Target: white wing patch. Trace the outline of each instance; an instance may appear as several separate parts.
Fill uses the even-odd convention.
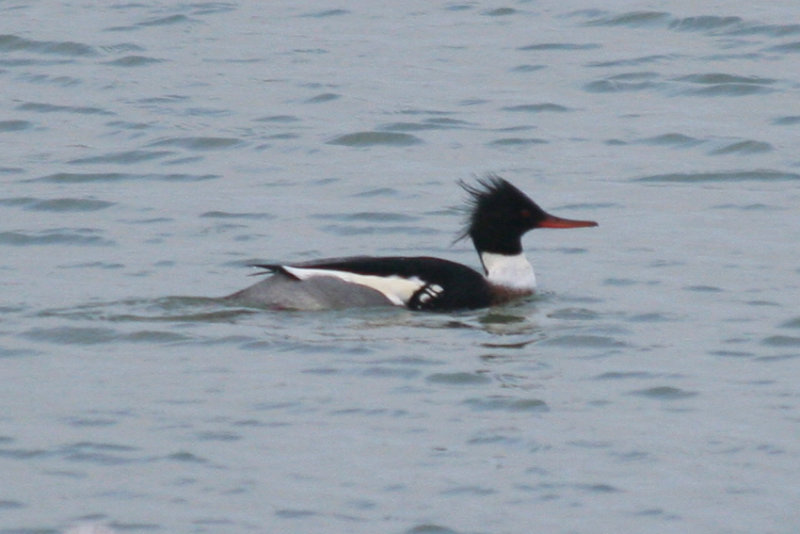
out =
[[[396,276],[386,277],[382,276],[358,274],[345,271],[284,266],[282,269],[301,280],[306,280],[310,278],[324,276],[336,278],[346,282],[368,287],[382,293],[389,301],[398,306],[404,306],[420,288],[424,287],[425,283],[417,277],[407,278]]]
[[[437,284],[433,284],[425,286],[418,298],[420,304],[426,304],[443,293],[444,289],[443,287]]]

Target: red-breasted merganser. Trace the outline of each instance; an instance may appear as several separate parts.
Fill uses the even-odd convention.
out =
[[[476,186],[460,183],[470,197],[470,213],[466,229],[459,238],[471,238],[480,258],[484,274],[459,263],[432,257],[372,257],[364,256],[318,260],[306,263],[253,265],[273,274],[268,278],[226,298],[237,303],[279,309],[319,309],[394,305],[416,310],[439,311],[481,308],[503,303],[533,293],[536,287],[535,274],[522,249],[521,237],[533,228],[573,228],[598,226],[594,221],[564,219],[548,214],[517,188],[498,176],[491,175],[478,181]]]

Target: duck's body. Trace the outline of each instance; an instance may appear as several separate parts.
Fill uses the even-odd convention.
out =
[[[268,301],[272,307],[285,308],[316,309],[389,305],[402,306],[415,310],[443,310],[486,307],[492,304],[492,291],[485,277],[470,267],[446,260],[430,257],[350,257],[290,265],[256,265],[274,274],[268,278],[231,296],[237,300],[263,304]]]
[[[464,265],[443,259],[428,257],[356,257],[328,259],[296,264],[265,264],[255,265],[273,274],[268,278],[228,297],[237,303],[281,309],[317,309],[380,306],[401,306],[414,310],[439,311],[480,308],[502,303],[534,292],[536,284],[533,268],[522,252],[521,237],[528,230],[539,227],[566,228],[597,226],[594,221],[575,221],[551,216],[511,184],[501,178],[493,176],[479,182],[480,188],[461,184],[471,196],[472,206],[468,227],[462,236],[471,238],[480,256],[484,274]]]

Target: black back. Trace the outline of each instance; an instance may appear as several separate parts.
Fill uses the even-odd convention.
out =
[[[430,257],[378,257],[361,256],[357,257],[337,258],[287,265],[291,267],[336,270],[358,274],[390,277],[395,276],[410,279],[417,278],[425,285],[413,295],[407,305],[411,309],[418,310],[441,311],[487,307],[491,304],[492,297],[488,283],[482,275],[470,267],[451,261]],[[262,264],[254,266],[271,271],[279,271],[291,276],[280,264]]]

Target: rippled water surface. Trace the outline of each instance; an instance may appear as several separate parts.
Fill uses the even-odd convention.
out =
[[[0,534],[59,533],[80,524],[126,532],[568,533],[635,532],[794,533],[800,526],[800,216],[800,15],[795,2],[663,2],[613,3],[514,2],[292,3],[288,2],[80,3],[42,1],[0,3],[0,378]],[[451,244],[462,223],[457,180],[488,172],[504,175],[556,215],[600,221],[597,229],[534,232],[524,239],[543,291],[531,300],[491,310],[448,314],[417,314],[395,309],[281,313],[227,306],[217,298],[252,284],[248,263],[358,254],[434,255],[477,265],[469,243]]]

